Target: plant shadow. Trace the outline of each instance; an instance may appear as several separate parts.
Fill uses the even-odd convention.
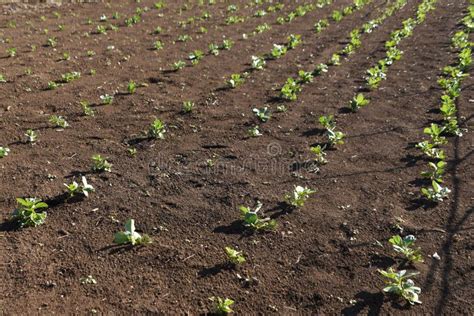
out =
[[[219,263],[211,267],[206,267],[202,269],[198,272],[198,276],[201,278],[203,278],[213,276],[218,274],[225,270],[230,270],[234,267],[231,264],[227,263]]]
[[[357,315],[361,314],[374,316],[376,315],[380,315],[382,306],[384,302],[384,294],[380,292],[375,293],[371,293],[366,291],[362,291],[354,295],[358,302],[354,305],[349,307],[344,308],[341,312],[341,314],[346,316]],[[365,311],[366,308],[369,311]]]

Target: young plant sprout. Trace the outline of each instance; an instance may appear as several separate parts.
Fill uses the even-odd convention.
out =
[[[183,104],[183,112],[185,113],[189,113],[193,111],[191,110],[193,110],[195,106],[194,102],[190,101],[184,101]]]
[[[328,72],[328,68],[327,64],[320,63],[322,64],[317,65],[314,71],[313,70],[313,75],[315,76],[322,75],[320,74],[324,73]]]
[[[408,235],[402,238],[401,236],[397,235],[393,236],[389,239],[389,243],[392,244],[394,251],[398,253],[403,254],[408,261],[416,263],[417,262],[424,262],[422,257],[420,248],[415,249],[411,247],[413,247],[416,240],[415,236],[411,235]]]
[[[226,315],[233,312],[232,308],[231,307],[234,303],[235,302],[231,299],[227,298],[224,299],[220,297],[211,297],[210,300],[215,303],[215,313],[218,315]]]
[[[73,71],[73,72],[66,73],[62,75],[61,79],[63,83],[68,83],[72,81],[80,78],[82,73]]]
[[[233,47],[234,43],[232,40],[228,39],[224,39],[222,44],[221,49],[225,50],[229,50]]]
[[[159,50],[163,49],[164,45],[162,41],[158,40],[154,42],[153,46],[154,50]]]
[[[231,247],[225,247],[225,251],[229,261],[234,265],[238,265],[244,263],[246,260],[244,256],[242,251],[238,251],[235,249]]]
[[[25,134],[25,135],[27,138],[27,142],[30,143],[35,143],[37,141],[38,135],[34,130],[30,129],[28,129]]]
[[[326,116],[323,116],[319,117],[319,122],[324,128],[328,130],[331,129],[335,129],[336,127],[336,121],[335,123],[334,115],[330,115]]]
[[[295,186],[295,187],[292,193],[285,195],[285,199],[287,203],[288,203],[294,207],[298,208],[304,206],[305,201],[309,198],[310,195],[317,192],[306,187],[299,186]]]
[[[329,21],[326,19],[321,19],[323,20],[319,20],[314,26],[314,30],[316,33],[320,33],[323,30],[329,26]]]
[[[86,177],[82,176],[82,182],[83,183],[79,184],[75,181],[74,181],[70,184],[69,185],[65,183],[64,185],[65,185],[68,191],[70,197],[74,197],[77,194],[82,194],[86,197],[88,197],[90,192],[94,192],[94,189],[92,185],[88,184]]]
[[[80,101],[80,104],[82,108],[84,115],[89,116],[93,116],[95,115],[95,111],[91,108],[89,102],[85,101]]]
[[[112,164],[111,164],[104,158],[99,154],[96,154],[92,156],[93,165],[92,166],[92,170],[95,172],[102,172],[106,171],[107,172],[111,172],[111,170]]]
[[[208,47],[209,49],[209,53],[215,56],[218,56],[219,54],[219,46],[217,44],[211,43],[211,45],[210,43]]]
[[[3,74],[0,74],[0,83],[6,83],[7,81]]]
[[[67,121],[66,121],[64,117],[55,115],[51,115],[53,116],[50,116],[49,121],[54,127],[59,128],[67,128],[69,125]]]
[[[269,218],[268,217],[264,218],[260,218],[257,214],[263,205],[258,201],[256,208],[252,211],[249,207],[241,206],[238,208],[240,209],[242,218],[244,222],[244,226],[248,227],[255,230],[274,230],[277,225],[276,221]]]
[[[12,216],[12,220],[19,223],[20,227],[34,227],[40,225],[44,223],[47,216],[47,213],[43,211],[38,213],[37,210],[49,208],[47,204],[36,198],[16,198],[18,205],[17,209],[13,212]]]
[[[114,243],[119,245],[130,244],[133,246],[138,245],[146,245],[152,242],[151,238],[145,234],[142,235],[136,232],[134,221],[133,219],[129,219],[125,224],[125,231],[121,232],[117,232],[114,236]]]
[[[331,147],[333,147],[337,145],[341,145],[344,144],[344,139],[345,135],[343,132],[331,130],[327,130],[328,140],[328,145]]]
[[[415,145],[415,147],[421,149],[424,154],[428,157],[432,159],[438,159],[442,160],[446,159],[446,156],[443,150],[438,148],[433,144],[428,141],[423,141]]]
[[[53,81],[49,81],[48,84],[47,89],[49,90],[53,90],[57,89],[59,85],[55,82]]]
[[[252,69],[261,70],[263,69],[266,63],[264,59],[264,58],[256,56],[252,56],[251,59],[252,57],[251,65]]]
[[[228,83],[229,87],[234,88],[238,87],[239,86],[245,82],[245,81],[244,77],[239,74],[232,74],[230,79],[229,79],[227,83]]]
[[[193,65],[200,63],[198,62],[204,58],[204,53],[200,50],[194,50],[193,52],[189,54],[189,59]]]
[[[281,89],[280,94],[282,98],[291,101],[295,101],[297,98],[297,94],[302,90],[301,86],[297,81],[292,78],[288,78],[285,84]]]
[[[310,151],[315,155],[315,160],[318,164],[322,165],[327,163],[328,162],[326,158],[325,158],[327,154],[326,153],[324,150],[325,149],[324,145],[323,147],[320,145],[318,145],[314,147],[310,147]]]
[[[6,51],[6,52],[8,56],[8,57],[12,58],[10,57],[15,57],[17,54],[17,49],[15,48],[8,48]]]
[[[252,110],[255,114],[258,119],[262,122],[266,122],[270,119],[271,115],[269,109],[268,111],[268,107],[265,107],[258,109],[259,108],[255,108]]]
[[[10,154],[10,150],[9,148],[0,146],[0,158],[4,158],[4,157],[8,156],[9,152]]]
[[[288,49],[293,49],[295,48],[302,43],[301,36],[301,35],[290,34],[287,39],[288,41],[288,45],[287,43]]]
[[[418,294],[422,291],[420,288],[415,286],[414,282],[409,278],[420,273],[416,272],[409,273],[408,274],[406,270],[396,271],[391,268],[390,267],[387,271],[377,270],[385,277],[389,279],[386,281],[387,285],[383,290],[384,292],[391,293],[406,300],[412,305],[416,303],[421,304],[418,298]]]
[[[431,137],[431,139],[432,143],[436,146],[442,145],[447,143],[446,139],[442,134],[444,130],[444,128],[439,126],[438,124],[432,123],[431,123],[430,127],[428,127],[424,128],[423,132]]]
[[[177,60],[179,61],[173,63],[172,66],[173,70],[176,71],[177,71],[185,67],[186,65],[187,64],[183,61],[181,60]]]
[[[129,94],[134,94],[136,91],[137,86],[135,82],[132,80],[130,80],[127,86],[127,90]]]
[[[155,119],[151,125],[150,126],[148,132],[148,137],[156,139],[164,139],[166,131],[164,123],[159,119]]]
[[[329,62],[330,65],[337,66],[341,65],[340,59],[341,59],[339,54],[335,53],[331,56],[331,58]]]
[[[422,176],[436,182],[441,183],[443,182],[442,177],[445,171],[445,168],[447,164],[445,161],[441,160],[436,163],[430,162],[428,162],[428,164],[431,168],[433,170],[429,171],[425,171],[421,173]]]
[[[256,125],[253,127],[249,128],[248,133],[251,137],[258,137],[262,135],[262,134],[259,129],[259,127],[260,126]]]
[[[298,72],[299,82],[302,83],[309,83],[313,81],[313,77],[314,77],[312,72],[307,72],[303,70],[299,70]]]
[[[425,187],[421,188],[421,193],[430,201],[437,203],[437,202],[441,202],[446,198],[447,198],[450,192],[451,192],[447,187],[443,187],[437,182],[433,180],[432,182],[432,186],[430,187]]]
[[[287,47],[283,45],[274,44],[273,47],[273,49],[271,51],[271,56],[275,59],[281,58],[283,56],[287,53]]]
[[[113,101],[114,97],[108,94],[104,94],[106,95],[101,95],[100,98],[102,104],[105,105],[110,105]]]
[[[353,97],[353,98],[350,103],[350,108],[352,112],[357,112],[360,108],[365,106],[369,104],[370,101],[364,97],[365,96],[361,93],[360,93]]]
[[[321,116],[319,119],[320,124],[327,130],[328,141],[328,145],[331,147],[336,146],[334,145],[344,144],[344,140],[345,134],[339,131],[335,131],[336,125],[333,115],[329,115],[327,116]]]

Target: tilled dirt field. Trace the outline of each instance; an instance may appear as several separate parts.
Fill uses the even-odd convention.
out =
[[[468,0],[439,0],[411,36],[399,43],[404,56],[393,64],[379,88],[365,93],[371,103],[354,114],[344,109],[365,81],[366,70],[385,55],[384,44],[405,19],[415,16],[420,0],[411,0],[372,31],[361,36],[362,47],[304,87],[294,103],[280,99],[278,89],[301,69],[312,69],[346,46],[350,31],[377,17],[393,2],[373,0],[335,24],[330,18],[333,11],[352,5],[350,0],[338,0],[281,25],[276,22],[307,1],[278,1],[284,8],[257,18],[254,13],[275,4],[236,0],[199,5],[198,1],[168,1],[164,9],[154,9],[153,0],[34,7],[4,6],[0,22],[0,71],[6,82],[0,84],[0,145],[10,148],[9,155],[0,159],[0,243],[1,283],[0,314],[206,314],[213,309],[212,296],[233,298],[237,314],[428,314],[473,315],[472,213],[474,201],[473,130],[473,77],[465,78],[457,105],[463,137],[450,137],[445,149],[448,165],[443,184],[452,190],[447,200],[431,206],[420,200],[421,176],[427,164],[414,144],[426,138],[422,128],[441,119],[438,109],[442,92],[437,82],[443,67],[457,61],[450,39],[462,26],[459,22],[467,13]],[[378,270],[390,267],[420,271],[413,281],[421,287],[420,304],[412,306],[383,293],[384,281]],[[20,229],[9,221],[18,197],[38,197],[49,204],[44,225]],[[326,140],[317,117],[334,113],[338,128],[346,134],[345,144],[327,152],[327,164],[315,168],[309,148]],[[274,232],[251,233],[241,225],[239,205],[255,206],[258,200],[263,203],[262,212],[279,223]],[[387,240],[395,234],[415,234],[425,262],[408,265],[395,254]],[[150,235],[154,242],[146,247],[114,247],[113,236],[129,218],[135,219],[138,231]],[[269,59],[262,71],[251,70],[251,57],[271,51],[274,44],[286,44],[289,34],[301,34],[302,43],[278,59]],[[86,200],[64,200],[65,184],[79,179],[84,175],[96,190]],[[301,208],[291,209],[282,201],[296,184],[316,190]],[[233,269],[226,264],[225,245],[244,251],[247,262]],[[91,173],[91,155],[100,154],[113,164],[111,173]],[[166,124],[166,138],[153,140],[143,135],[156,117]],[[48,82],[60,80],[63,73],[80,72],[81,78],[48,91]],[[250,73],[243,84],[234,90],[225,87],[231,73]],[[234,40],[233,48],[208,55],[208,43],[222,43],[223,39]],[[251,110],[266,106],[273,112],[266,123],[259,122]],[[54,129],[48,121],[51,114],[66,117],[69,128]],[[141,21],[128,28],[123,21],[142,7]],[[186,58],[196,49],[206,53],[195,67]],[[34,144],[26,143],[24,134],[29,128],[37,131],[38,139]],[[316,35],[313,25],[325,17],[332,23]],[[88,101],[96,116],[84,116],[79,101]],[[180,27],[179,22],[208,12],[209,17]],[[228,25],[224,22],[232,15],[246,17],[244,22]],[[118,25],[118,29],[99,34],[97,25]],[[178,71],[171,71],[171,65],[181,59],[189,65]],[[247,130],[258,124],[262,137],[249,137]],[[101,105],[100,95],[114,95],[112,105]],[[131,79],[139,85],[135,93],[127,94],[127,85]],[[189,100],[196,105],[190,113],[184,113],[182,103]],[[256,27],[266,23],[272,28],[252,36]],[[82,277],[93,276],[97,284],[83,284]],[[176,40],[187,33],[192,39],[184,43]],[[18,51],[10,58],[5,51],[14,46]],[[156,40],[162,41],[163,49],[153,50]],[[49,38],[56,39],[55,47],[46,46]],[[227,10],[232,3],[239,8],[235,13]],[[288,111],[276,111],[284,104]],[[121,16],[113,21],[115,11]]]

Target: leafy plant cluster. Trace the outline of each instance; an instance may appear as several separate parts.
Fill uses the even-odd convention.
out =
[[[367,70],[366,83],[370,89],[377,89],[381,82],[386,79],[386,75],[389,67],[397,60],[401,59],[403,52],[397,47],[402,40],[412,36],[414,28],[425,21],[426,15],[429,11],[434,10],[434,5],[437,0],[424,0],[418,7],[416,13],[416,18],[408,18],[402,22],[402,27],[392,32],[389,40],[385,42],[385,57],[381,59],[373,66]]]
[[[442,185],[444,172],[447,166],[445,151],[439,147],[448,143],[448,137],[458,136],[462,137],[462,131],[458,123],[456,102],[460,95],[461,91],[461,85],[464,79],[469,76],[469,68],[472,63],[472,44],[469,40],[468,35],[472,28],[472,20],[474,16],[474,5],[470,5],[468,14],[462,19],[465,29],[455,33],[452,38],[452,47],[457,53],[457,64],[444,67],[442,75],[438,80],[438,84],[443,91],[441,98],[441,103],[439,110],[443,118],[443,124],[432,123],[423,129],[424,134],[428,135],[431,139],[422,141],[416,145],[430,161],[428,163],[428,170],[421,173],[422,176],[430,181],[432,185],[421,188],[421,193],[428,201],[435,202],[440,202],[447,198],[450,192],[447,187]]]
[[[419,295],[421,292],[421,288],[416,286],[411,278],[419,274],[419,272],[407,272],[407,270],[396,271],[391,267],[386,270],[378,270],[380,274],[386,278],[386,285],[383,289],[383,292],[385,292],[405,300],[411,305],[420,304]],[[415,248],[414,244],[416,240],[415,236],[409,235],[402,237],[398,235],[390,237],[389,242],[392,246],[394,252],[403,256],[406,261],[410,263],[414,263],[423,262],[423,259],[420,248]]]
[[[300,92],[302,91],[302,85],[313,81],[313,76],[318,76],[328,71],[328,65],[340,65],[340,56],[351,53],[361,45],[359,29],[356,29],[351,32],[351,42],[339,53],[334,53],[327,64],[320,64],[312,71],[299,70],[297,79],[291,77],[287,79],[285,83],[280,90],[280,98],[289,101],[296,101]],[[370,0],[356,0],[351,4],[343,9],[340,14],[349,15],[365,6]],[[317,22],[314,27],[316,32],[319,33],[329,26],[329,19],[322,19]],[[293,41],[296,45],[292,46],[290,37],[289,40],[288,48],[293,48],[298,44],[299,44],[300,39],[298,35],[294,35]],[[272,50],[271,56],[275,55]],[[335,21],[338,22],[342,19]]]

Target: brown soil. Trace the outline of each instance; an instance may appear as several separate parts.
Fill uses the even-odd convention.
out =
[[[95,30],[100,14],[130,16],[138,5],[152,7],[154,1],[118,1],[109,3],[69,5],[31,9],[8,6],[0,20],[0,71],[9,81],[0,85],[0,145],[11,148],[10,155],[0,160],[0,210],[4,222],[0,227],[1,296],[0,314],[12,314],[161,313],[206,313],[212,309],[211,296],[232,297],[236,313],[317,314],[474,314],[472,277],[473,135],[469,132],[446,145],[449,167],[444,183],[453,191],[448,200],[430,208],[419,202],[420,174],[426,164],[412,144],[424,138],[422,128],[441,117],[436,111],[441,93],[436,81],[442,67],[456,60],[449,41],[465,11],[468,0],[439,0],[435,11],[400,46],[405,55],[390,68],[387,80],[375,91],[368,94],[372,103],[353,115],[342,110],[361,84],[366,69],[384,55],[383,44],[403,20],[413,15],[420,1],[412,1],[372,33],[364,36],[362,48],[327,74],[304,86],[297,102],[287,103],[288,113],[276,113],[278,88],[300,68],[310,69],[344,46],[350,30],[379,15],[386,1],[377,0],[316,36],[311,25],[351,1],[341,0],[282,26],[275,23],[276,17],[296,8],[295,1],[286,1],[283,11],[229,26],[224,23],[229,2],[200,7],[193,5],[179,13],[183,1],[171,1],[164,11],[150,10],[137,25],[85,37],[84,32]],[[382,294],[384,282],[376,269],[403,266],[402,260],[394,255],[387,241],[400,226],[405,234],[416,234],[426,262],[416,265],[423,304],[411,308]],[[315,121],[320,114],[336,113],[339,128],[347,134],[347,143],[328,153],[329,163],[314,174],[306,165],[312,156],[308,147],[324,140]],[[264,71],[253,72],[247,82],[235,90],[223,89],[227,77],[248,70],[251,56],[269,51],[274,43],[284,43],[290,33],[302,35],[304,43],[280,59],[269,61]],[[45,225],[18,230],[7,221],[16,204],[15,197],[37,196],[51,203]],[[259,199],[266,214],[279,221],[276,232],[251,234],[241,228],[238,205],[254,206]],[[196,66],[169,73],[170,64],[197,49],[206,50],[210,42],[222,43],[222,36],[237,39],[233,48],[216,56],[207,56]],[[154,242],[149,246],[132,248],[111,247],[113,236],[128,218],[135,218],[139,231],[149,234]],[[90,198],[75,203],[61,200],[65,184],[84,174],[96,189]],[[464,128],[473,129],[473,76],[465,80],[458,106]],[[318,190],[302,208],[292,212],[281,202],[294,185],[305,185]],[[263,137],[247,138],[247,129],[257,123],[251,111],[266,104],[274,110],[271,120],[260,125]],[[169,129],[164,140],[151,141],[141,136],[155,117],[163,119]],[[95,107],[96,117],[83,117],[79,100],[98,104],[100,95],[118,92],[112,105]],[[225,265],[224,246],[242,249],[248,262],[234,270]],[[90,174],[91,156],[100,152],[113,164],[112,173]],[[55,90],[45,90],[47,83],[70,71],[81,71],[82,77]],[[213,18],[182,30],[176,23],[206,10]],[[72,127],[59,131],[50,127],[48,117],[52,114],[65,116]],[[242,34],[248,34],[265,21],[272,26],[272,30],[243,41]],[[132,95],[124,94],[129,79],[148,84]],[[31,127],[40,134],[36,145],[25,144],[24,132]],[[233,0],[241,9],[235,14],[252,15],[256,8],[245,7],[246,0]],[[193,100],[197,107],[191,114],[182,114],[182,101]],[[192,35],[194,41],[173,44],[180,33]],[[79,279],[90,274],[98,281],[95,285],[82,285]],[[150,50],[155,39],[162,39],[166,47],[159,51]],[[5,50],[11,46],[19,49],[16,58],[6,58]],[[58,38],[57,48],[43,46],[51,35]],[[126,150],[130,143],[139,150],[134,158]],[[152,35],[155,26],[163,27],[163,35]],[[63,51],[71,53],[70,61],[61,61]],[[197,33],[200,25],[208,27],[208,34]],[[236,274],[250,278],[250,283],[239,279]],[[95,50],[96,56],[87,57],[87,50]],[[17,28],[6,27],[14,19]],[[64,24],[64,31],[58,31],[57,24]],[[89,69],[96,69],[96,76],[89,75]],[[442,260],[431,258],[436,251]],[[84,23],[90,17],[94,25]]]

